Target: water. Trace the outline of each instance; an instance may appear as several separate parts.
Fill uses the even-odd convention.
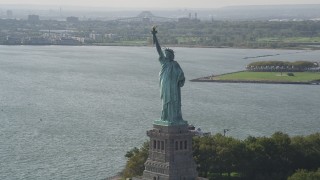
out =
[[[126,161],[124,154],[133,147],[141,145],[147,138],[145,132],[152,127],[152,122],[160,116],[161,106],[158,85],[158,73],[160,69],[155,49],[150,47],[76,47],[54,46],[0,46],[0,180],[19,179],[101,179],[114,175],[122,169]],[[184,119],[208,132],[222,133],[223,129],[231,129],[226,134],[241,139],[249,136],[269,136],[276,131],[282,131],[291,135],[305,135],[320,131],[319,98],[319,86],[302,85],[241,84],[215,83],[192,83],[188,81],[182,89],[182,110]],[[320,51],[220,49],[174,48],[177,60],[183,69],[188,80],[204,76],[242,70],[247,63],[257,60],[302,60],[319,61]],[[246,57],[253,57],[262,55],[277,55],[256,59],[242,59]]]

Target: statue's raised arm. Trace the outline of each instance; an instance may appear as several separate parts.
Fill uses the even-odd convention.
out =
[[[164,57],[164,55],[162,51],[161,47],[156,36],[157,30],[156,31],[156,26],[153,26],[152,29],[151,34],[152,32],[153,38],[153,42],[156,46],[157,51],[160,57]]]

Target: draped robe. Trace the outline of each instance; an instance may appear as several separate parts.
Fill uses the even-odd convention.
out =
[[[174,122],[183,121],[182,117],[181,108],[181,90],[180,88],[184,85],[185,79],[183,71],[180,66],[176,61],[172,60],[169,59],[164,56],[160,56],[159,60],[162,67],[160,72],[159,73],[160,83],[159,81],[160,91],[160,95],[162,102],[162,111],[161,120],[165,121]]]

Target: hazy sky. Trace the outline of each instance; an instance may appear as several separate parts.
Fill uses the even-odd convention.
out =
[[[253,5],[288,4],[320,4],[320,0],[0,0],[0,4],[27,4],[29,5],[33,4],[44,5],[56,5],[63,6],[72,5],[81,6],[104,7],[141,8],[148,8],[146,7],[155,8],[215,8],[224,6],[237,5]]]

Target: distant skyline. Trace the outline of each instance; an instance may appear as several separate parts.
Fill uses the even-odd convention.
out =
[[[94,7],[127,8],[216,8],[228,6],[247,5],[264,5],[303,4],[320,4],[319,0],[266,0],[213,0],[89,0],[91,1],[85,0],[25,0],[0,0],[0,5],[44,5],[67,6],[79,6]]]

